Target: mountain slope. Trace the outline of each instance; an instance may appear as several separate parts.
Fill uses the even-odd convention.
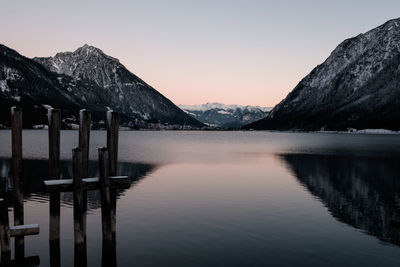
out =
[[[317,130],[321,129],[340,130],[348,128],[375,128],[400,129],[400,19],[394,19],[366,33],[344,41],[334,50],[325,62],[318,66],[298,84],[288,96],[271,111],[267,118],[266,118],[243,127],[249,129],[290,129]]]
[[[124,68],[119,61],[104,54],[98,49],[86,45],[74,52],[60,53],[54,58],[37,58],[33,60],[20,55],[15,51],[3,45],[0,45],[0,124],[9,124],[11,106],[21,106],[24,110],[24,127],[31,127],[36,124],[47,124],[47,107],[51,106],[62,109],[63,119],[67,118],[71,123],[77,120],[79,109],[86,108],[92,111],[92,118],[95,123],[104,120],[106,111],[110,108],[119,111],[121,116],[121,122],[126,125],[136,125],[142,127],[146,127],[152,123],[174,124],[201,127],[203,124],[188,115],[154,89]],[[57,59],[61,69],[57,69]]]
[[[256,106],[225,105],[218,103],[208,103],[201,105],[177,105],[182,109],[190,115],[202,122],[208,125],[212,126],[216,126],[226,128],[239,128],[244,125],[253,122],[262,118],[266,117],[270,109],[271,108],[267,108]]]
[[[89,45],[85,45],[72,52],[58,53],[54,57],[40,58],[34,58],[35,61],[43,65],[47,70],[72,77],[74,81],[85,81],[93,83],[100,88],[99,92],[109,107],[120,112],[129,118],[152,122],[198,126],[203,126],[201,123],[189,116],[157,91],[135,75],[129,71],[116,59],[105,54],[99,49]],[[86,102],[92,102],[89,98]]]
[[[82,99],[84,95],[88,97],[91,96],[97,100],[96,93],[89,88],[91,87],[84,83],[75,84],[70,77],[49,72],[41,65],[28,58],[22,56],[15,51],[0,44],[0,123],[5,124],[9,123],[10,113],[10,107],[15,105],[20,106],[24,109],[24,127],[31,127],[35,124],[41,124],[46,123],[46,116],[47,112],[46,105],[50,105],[61,108],[65,116],[70,116],[86,104]],[[89,106],[95,112],[100,110],[94,106]],[[71,87],[78,91],[76,94],[72,92]],[[98,104],[104,104],[98,99]]]

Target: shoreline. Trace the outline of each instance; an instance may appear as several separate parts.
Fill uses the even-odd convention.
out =
[[[327,130],[311,131],[306,131],[294,129],[292,130],[257,130],[251,129],[247,130],[239,129],[149,129],[145,128],[141,129],[131,129],[128,127],[120,126],[120,131],[144,131],[142,132],[150,131],[154,131],[158,132],[162,131],[181,132],[260,132],[283,133],[308,133],[337,134],[358,134],[381,135],[396,135],[400,134],[400,131],[391,130],[385,129],[367,129],[344,131]],[[32,130],[36,131],[47,130],[47,128],[24,128],[24,130]],[[91,131],[106,131],[106,128],[97,128],[95,129],[91,129]],[[63,131],[78,131],[79,129],[64,128]],[[0,128],[0,131],[5,130],[11,130],[11,128]]]

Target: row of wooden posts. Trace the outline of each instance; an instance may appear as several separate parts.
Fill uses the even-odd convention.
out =
[[[87,190],[100,190],[101,196],[101,213],[102,221],[103,253],[102,262],[103,266],[116,266],[116,207],[117,189],[129,188],[130,184],[129,176],[117,176],[118,146],[119,116],[117,112],[107,111],[107,147],[98,148],[99,172],[99,177],[88,177],[89,148],[91,115],[88,110],[80,110],[79,147],[72,149],[72,179],[60,179],[60,146],[61,112],[57,109],[48,109],[49,156],[49,180],[44,181],[45,188],[49,192],[50,220],[49,224],[50,266],[55,267],[60,266],[60,192],[73,192],[74,240],[74,266],[87,266],[86,231]],[[6,201],[0,199],[0,236],[2,255],[2,264],[8,265],[11,261],[10,237],[15,237],[15,261],[22,261],[27,260],[24,255],[24,235],[39,234],[39,225],[24,225],[22,163],[22,110],[14,106],[11,110],[12,134],[12,169],[14,189],[13,193],[14,215],[14,226],[9,226],[8,219],[8,213]]]

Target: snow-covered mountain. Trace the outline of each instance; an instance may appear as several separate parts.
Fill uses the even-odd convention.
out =
[[[253,122],[262,118],[266,117],[271,108],[266,107],[252,106],[230,105],[226,105],[219,103],[207,103],[200,105],[177,105],[182,109],[190,115],[200,121],[210,126],[214,126],[226,128],[239,128],[244,125]]]
[[[340,44],[322,64],[318,66],[298,84],[290,94],[270,112],[267,118],[245,126],[245,128],[264,129],[293,129],[314,130],[325,129],[340,130],[348,128],[362,129],[367,128],[373,128],[400,129],[400,19],[394,19],[368,32],[346,40]]]
[[[76,118],[79,109],[86,108],[92,111],[93,119],[99,121],[104,119],[105,111],[110,108],[120,112],[122,123],[144,127],[149,124],[156,123],[202,127],[202,123],[189,116],[157,91],[124,67],[118,60],[105,54],[99,49],[89,45],[85,45],[72,52],[58,53],[53,57],[29,59],[22,56],[15,51],[0,44],[0,84],[1,118],[2,122],[9,120],[9,106],[18,105],[23,107],[27,115],[26,126],[45,122],[46,109],[48,105],[62,109],[65,116]]]

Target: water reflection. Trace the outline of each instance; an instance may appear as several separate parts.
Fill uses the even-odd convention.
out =
[[[340,221],[359,229],[368,234],[376,237],[380,240],[400,246],[400,173],[399,158],[369,157],[299,154],[284,154],[280,156],[302,185],[312,194],[322,201],[333,217]]]
[[[24,196],[27,200],[39,202],[46,202],[49,200],[49,196],[45,191],[43,181],[48,179],[48,160],[24,160],[23,163],[24,191]],[[126,175],[131,179],[132,184],[135,184],[151,172],[155,170],[157,166],[155,164],[133,163],[118,162],[118,173]],[[0,158],[0,179],[2,183],[7,178],[11,183],[11,163],[11,159]],[[99,190],[92,190],[87,192],[88,194],[88,210],[100,208],[100,194]],[[60,166],[61,179],[72,179],[72,165],[70,161],[61,161]],[[72,192],[61,193],[61,205],[73,207],[73,196]],[[98,177],[98,161],[89,161],[89,177]],[[118,190],[118,194],[117,197],[124,195],[125,190]]]
[[[48,176],[48,161],[44,160],[24,160],[23,164],[24,190],[24,199],[35,202],[45,202],[49,201],[49,197],[45,190],[43,182]],[[131,186],[150,173],[155,170],[156,166],[151,164],[129,163],[119,163],[117,173],[127,175],[131,182]],[[12,167],[10,159],[0,159],[0,197],[6,197],[6,199],[11,199],[11,192],[7,190],[6,186],[12,187],[11,171]],[[115,236],[111,239],[104,239],[104,232],[103,237],[102,266],[116,266],[116,247]],[[100,190],[87,190],[88,210],[97,209],[105,205],[101,199],[101,194]],[[50,240],[50,266],[56,267],[61,266],[60,240],[54,242]],[[83,245],[75,243],[75,261],[74,266],[87,266],[86,239]],[[72,178],[72,163],[67,161],[62,161],[60,165],[61,179],[68,179]],[[74,206],[74,197],[72,192],[61,193],[61,203],[67,206]],[[98,163],[94,161],[89,163],[89,177],[99,176],[99,170]],[[36,266],[40,264],[27,258],[17,264],[23,266]],[[117,189],[116,198],[124,194],[124,189]],[[113,218],[105,216],[102,220],[102,224]],[[77,224],[76,215],[74,212],[74,223]],[[5,262],[3,258],[0,261],[0,267]],[[7,215],[7,205],[5,205],[5,212]],[[12,203],[8,203],[8,206],[12,206]],[[36,260],[37,257],[32,257]]]

